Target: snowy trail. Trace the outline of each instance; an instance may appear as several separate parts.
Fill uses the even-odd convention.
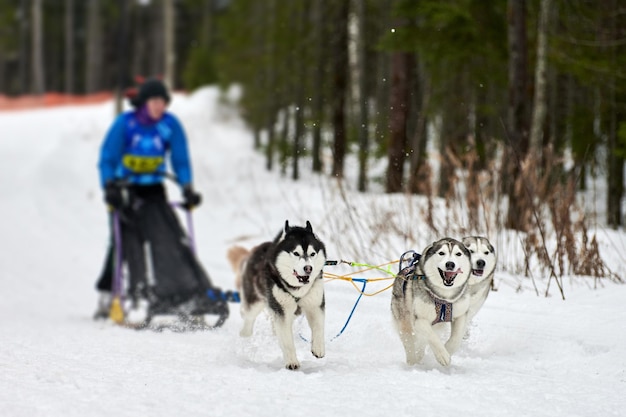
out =
[[[525,285],[518,294],[512,285],[499,285],[499,291],[492,292],[474,322],[469,335],[447,369],[440,366],[428,351],[421,366],[406,367],[401,344],[392,327],[389,291],[362,299],[344,335],[330,341],[344,324],[358,294],[347,282],[327,281],[327,357],[318,360],[310,354],[308,344],[298,338],[296,345],[303,369],[295,373],[283,369],[280,352],[266,315],[261,316],[251,339],[241,339],[238,334],[242,322],[236,305],[231,303],[231,316],[223,327],[213,332],[185,333],[134,331],[91,321],[96,298],[93,286],[103,259],[108,234],[95,167],[100,140],[112,118],[110,104],[40,111],[0,114],[0,124],[11,135],[0,141],[2,240],[0,248],[0,415],[13,417],[52,416],[289,416],[430,416],[434,415],[503,416],[622,416],[626,401],[626,332],[625,285],[608,284],[594,291],[579,279],[566,284],[567,299],[538,296]],[[249,245],[272,238],[287,218],[299,223],[309,218],[315,226],[325,220],[324,196],[314,181],[295,183],[264,171],[262,158],[251,151],[251,135],[234,115],[215,105],[216,92],[210,88],[190,97],[176,96],[173,108],[188,129],[196,170],[196,184],[205,196],[205,204],[194,213],[200,258],[218,286],[232,288],[233,278],[225,257],[227,248],[235,242]],[[626,241],[623,233],[610,233],[602,244],[619,260]],[[498,271],[495,278],[503,284],[524,280]],[[339,249],[330,247],[330,258],[340,257]],[[305,331],[304,323],[298,322],[297,331]]]

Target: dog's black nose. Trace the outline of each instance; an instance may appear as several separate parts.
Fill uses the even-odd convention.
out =
[[[313,268],[311,267],[313,266],[307,265],[305,266],[304,267],[304,272],[307,274],[311,274]]]
[[[448,263],[447,261],[445,265],[447,270],[454,270],[455,266],[454,262],[449,261]]]
[[[481,259],[476,262],[476,263],[479,268],[484,268],[486,263],[485,262],[485,261]]]

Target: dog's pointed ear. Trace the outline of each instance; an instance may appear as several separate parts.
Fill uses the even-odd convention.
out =
[[[309,221],[307,219],[306,224],[306,229],[307,231],[312,233],[312,227]]]
[[[431,252],[435,242],[434,242],[425,247],[421,254],[422,258],[432,255],[429,253]]]
[[[289,232],[290,228],[288,221],[287,219],[285,222],[284,231],[285,233]]]

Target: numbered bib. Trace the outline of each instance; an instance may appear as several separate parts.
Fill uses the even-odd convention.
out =
[[[129,155],[125,155],[122,160],[122,163],[125,168],[134,173],[141,174],[150,173],[154,172],[163,164],[164,158],[160,156],[147,156]]]

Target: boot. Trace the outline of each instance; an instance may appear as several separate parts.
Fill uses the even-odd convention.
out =
[[[99,291],[99,296],[98,301],[97,308],[93,316],[94,320],[103,320],[108,319],[111,307],[112,296],[111,292],[105,291]]]
[[[141,323],[145,322],[148,318],[150,306],[148,300],[144,298],[140,298],[132,302],[129,309],[127,309],[126,315],[127,320],[131,323]]]

